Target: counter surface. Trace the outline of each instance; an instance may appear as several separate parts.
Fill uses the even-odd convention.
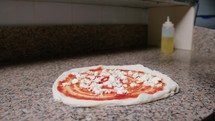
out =
[[[177,121],[190,120],[200,120],[212,114],[215,110],[215,55],[193,53],[189,51],[180,50],[176,50],[172,57],[168,57],[161,55],[159,49],[148,49],[146,50],[140,50],[114,53],[83,56],[79,56],[68,58],[37,62],[33,63],[20,64],[0,67],[0,120],[63,120],[67,121],[74,120],[110,120],[108,121],[117,120],[143,120],[147,121],[156,120],[172,120]],[[152,69],[159,71],[169,76],[180,85],[180,93],[168,98],[145,104],[126,106],[105,107],[85,108],[73,108],[53,100],[52,91],[52,85],[57,77],[63,73],[63,72],[73,68],[96,65],[126,65],[129,64],[141,64]]]

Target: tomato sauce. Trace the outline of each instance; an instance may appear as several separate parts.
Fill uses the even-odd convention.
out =
[[[84,100],[94,100],[98,101],[109,100],[119,100],[133,98],[137,98],[141,93],[150,94],[154,94],[159,91],[161,91],[164,89],[165,85],[165,83],[161,80],[157,83],[162,85],[163,86],[157,87],[146,86],[142,83],[140,83],[133,87],[132,87],[128,84],[134,81],[134,80],[135,79],[130,76],[128,77],[129,81],[126,88],[128,91],[127,93],[123,94],[117,94],[116,92],[112,91],[109,93],[102,93],[102,95],[97,95],[93,92],[88,89],[82,88],[81,89],[80,84],[79,82],[73,85],[73,84],[68,85],[70,86],[64,86],[61,84],[68,82],[69,82],[77,76],[70,74],[63,80],[58,82],[57,90],[62,93],[66,96],[77,99]],[[103,83],[108,80],[109,77],[105,77],[98,83]],[[109,87],[105,85],[101,87],[104,89],[114,90],[113,87],[109,88]],[[92,69],[89,71],[96,71],[101,72],[102,70],[102,68],[98,68],[96,69]],[[141,72],[139,73],[143,73],[145,72]],[[122,71],[127,71],[125,70],[124,70]]]

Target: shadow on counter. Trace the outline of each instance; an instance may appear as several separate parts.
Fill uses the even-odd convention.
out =
[[[215,121],[215,112],[213,112],[213,113],[201,121]]]
[[[103,54],[107,53],[142,48],[146,47],[147,33],[147,25],[141,24],[115,24],[113,25],[48,25],[26,26],[0,26],[0,66],[4,66],[25,63],[40,61],[45,60],[49,60],[72,57],[91,55]]]
[[[48,62],[52,61],[61,60],[72,58],[77,58],[97,56],[109,54],[114,54],[128,52],[135,52],[141,50],[147,50],[155,48],[155,47],[137,47],[133,48],[128,48],[110,49],[94,51],[89,51],[73,53],[56,53],[42,54],[39,56],[20,56],[13,59],[11,58],[3,60],[0,60],[0,68],[3,67],[12,66],[21,65],[30,64]]]

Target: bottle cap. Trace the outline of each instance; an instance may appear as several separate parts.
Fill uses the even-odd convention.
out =
[[[167,20],[163,25],[163,27],[165,27],[169,28],[174,26],[174,24],[170,21],[169,16],[167,16]]]

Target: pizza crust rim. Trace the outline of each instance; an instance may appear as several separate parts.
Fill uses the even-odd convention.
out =
[[[104,106],[129,105],[146,103],[154,101],[165,98],[171,96],[175,95],[174,94],[179,92],[179,88],[178,84],[171,79],[171,78],[164,74],[158,71],[152,70],[140,64],[136,64],[138,65],[127,65],[117,66],[113,65],[109,66],[103,65],[94,66],[78,68],[72,69],[68,71],[65,72],[58,77],[54,83],[52,88],[53,96],[55,101],[63,102],[65,104],[69,105],[73,107],[87,107]],[[159,77],[162,78],[166,85],[164,89],[161,91],[157,92],[153,94],[148,94],[142,93],[136,98],[125,99],[119,100],[105,100],[101,101],[91,100],[81,100],[69,97],[66,96],[57,90],[58,82],[62,80],[70,74],[70,73],[75,72],[80,72],[90,70],[88,69],[99,67],[97,66],[101,66],[110,69],[121,69],[138,71],[142,71]]]

